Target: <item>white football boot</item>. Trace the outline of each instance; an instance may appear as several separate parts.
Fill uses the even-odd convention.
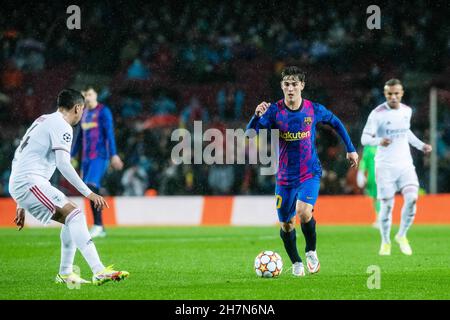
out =
[[[298,276],[301,277],[305,276],[305,270],[302,262],[297,262],[292,265],[292,273],[294,276]]]
[[[317,256],[317,252],[315,251],[308,251],[306,254],[306,258],[308,271],[312,274],[319,272],[320,268],[320,263]]]
[[[395,241],[399,244],[401,252],[406,255],[412,255],[412,249],[406,237],[406,236],[401,237],[398,235],[395,236]]]

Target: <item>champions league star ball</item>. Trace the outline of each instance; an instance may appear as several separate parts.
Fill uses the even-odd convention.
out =
[[[269,278],[273,278],[279,276],[281,273],[283,264],[281,256],[277,253],[272,251],[262,251],[255,259],[254,266],[256,274],[260,277]]]

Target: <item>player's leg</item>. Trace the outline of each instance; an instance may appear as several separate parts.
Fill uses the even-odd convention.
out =
[[[60,232],[61,248],[61,257],[60,262],[59,275],[63,276],[67,276],[73,273],[73,265],[74,259],[76,252],[76,247],[71,235],[68,227],[63,224]]]
[[[316,222],[313,216],[313,208],[318,197],[320,186],[320,177],[317,176],[302,182],[297,195],[296,211],[300,219],[301,227],[306,242],[305,248],[307,263],[307,267],[310,273],[317,273],[320,269],[320,263],[317,256],[316,247],[317,238],[316,233]]]
[[[372,198],[374,211],[375,213],[375,220],[372,226],[378,229],[379,229],[380,225],[379,220],[379,202],[377,198],[377,189],[375,181],[368,181],[366,187],[366,194],[370,197]]]
[[[53,218],[57,211],[57,207],[68,203],[68,199],[60,191],[53,187],[51,185],[48,181],[44,180],[38,183],[27,186],[26,191],[21,193],[19,197],[20,200],[19,205],[24,208],[33,216],[46,226]],[[59,273],[56,277],[55,281],[61,283],[67,283],[76,284],[87,283],[88,281],[84,280],[78,275],[73,273],[73,264],[76,248],[69,232],[68,228],[64,227],[61,231],[60,240],[61,238],[61,260]]]
[[[93,284],[100,285],[109,281],[119,281],[128,277],[129,273],[125,271],[116,271],[109,267],[105,267],[101,261],[96,248],[89,233],[84,213],[72,203],[70,202],[61,207],[56,207],[55,213],[52,218],[54,220],[63,224],[67,227],[73,242],[89,265],[94,275],[93,278]]]
[[[411,226],[414,220],[416,212],[416,204],[418,197],[418,187],[414,185],[403,187],[402,191],[404,202],[401,213],[401,222],[399,231],[398,236],[402,237],[406,236],[407,232]]]
[[[286,188],[276,185],[276,203],[278,216],[280,223],[280,236],[283,242],[286,251],[293,265],[293,274],[297,276],[304,276],[304,269],[301,258],[298,253],[296,241],[295,216],[295,196],[296,188]]]
[[[380,202],[380,211],[379,215],[380,219],[380,226],[381,244],[379,252],[380,255],[391,255],[391,244],[390,235],[392,224],[392,215],[394,204],[394,198],[397,187],[395,181],[396,172],[392,170],[384,168],[376,168],[377,196]]]
[[[89,187],[93,192],[99,194],[99,191],[101,184],[102,179],[107,169],[108,161],[104,159],[96,158],[98,159],[87,160],[83,162],[83,180]],[[93,202],[91,200],[90,204],[93,215],[94,224],[91,229],[90,233],[93,238],[100,237],[105,237],[106,233],[104,227],[102,217],[102,210],[96,208]]]
[[[105,268],[101,261],[95,246],[92,240],[87,227],[85,215],[77,206],[70,202],[69,202],[61,207],[56,207],[56,211],[52,219],[63,224],[67,231],[67,235],[70,235],[74,245],[78,248],[94,274],[101,271]]]
[[[391,246],[390,235],[392,223],[392,215],[394,203],[394,196],[388,198],[384,198],[380,199],[380,232],[382,241],[379,253],[381,255],[390,255],[391,251]]]
[[[411,226],[414,220],[416,212],[416,203],[418,198],[418,194],[419,188],[418,179],[414,168],[410,168],[400,177],[399,182],[400,189],[403,195],[404,203],[401,212],[401,218],[400,227],[398,232],[395,237],[396,242],[399,243],[402,253],[408,255],[412,255],[412,250],[406,236],[407,232]]]

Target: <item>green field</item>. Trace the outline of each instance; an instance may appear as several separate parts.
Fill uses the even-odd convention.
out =
[[[208,227],[146,228],[108,228],[108,237],[95,241],[103,262],[131,272],[130,278],[120,283],[109,283],[99,287],[85,285],[78,289],[69,289],[64,285],[57,285],[52,282],[58,270],[60,252],[59,229],[25,229],[19,232],[14,229],[0,229],[0,262],[2,277],[0,284],[0,299],[258,299],[450,299],[450,226],[413,226],[408,236],[414,252],[413,256],[405,256],[401,254],[397,245],[393,243],[392,256],[378,257],[379,239],[378,231],[370,227],[342,226],[318,226],[318,255],[321,262],[321,271],[317,274],[299,278],[292,276],[288,259],[278,235],[278,227],[269,227]],[[254,257],[262,250],[276,250],[282,255],[285,266],[280,277],[273,279],[258,279],[253,269]],[[380,266],[381,274],[381,289],[368,289],[367,284],[368,277],[367,268],[372,265]],[[78,252],[74,263],[80,267],[82,276],[89,279],[92,273]],[[304,248],[304,238],[299,233],[299,248]]]

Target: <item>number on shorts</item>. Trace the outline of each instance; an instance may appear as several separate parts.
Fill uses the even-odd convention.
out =
[[[282,197],[280,195],[276,195],[276,207],[278,210],[281,206],[282,202]]]

